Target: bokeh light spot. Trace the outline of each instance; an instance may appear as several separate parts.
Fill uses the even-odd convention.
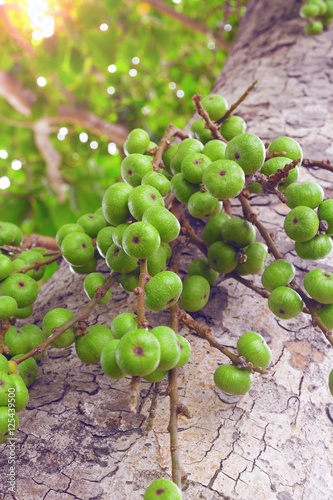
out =
[[[14,170],[20,170],[22,166],[22,162],[20,160],[14,159],[16,160],[13,160],[11,164],[11,168]]]
[[[45,86],[47,82],[46,78],[41,76],[42,77],[38,77],[37,80],[37,85],[41,87],[44,87]]]
[[[86,143],[88,140],[88,134],[84,132],[82,132],[81,134],[80,132],[79,139],[82,143]]]
[[[0,189],[7,189],[11,184],[9,178],[6,176],[4,176],[0,178]]]

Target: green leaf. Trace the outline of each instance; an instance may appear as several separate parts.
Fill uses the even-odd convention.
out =
[[[66,200],[65,203],[59,204],[55,204],[49,208],[51,221],[56,231],[63,225],[70,223],[75,223],[78,217],[71,209],[70,204],[68,200]]]
[[[20,225],[23,221],[29,212],[31,208],[30,202],[26,199],[15,199],[5,198],[1,204],[0,209],[0,216],[1,220],[14,223]]]

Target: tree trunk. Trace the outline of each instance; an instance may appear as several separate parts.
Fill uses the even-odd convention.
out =
[[[187,478],[184,488],[184,499],[310,500],[318,498],[329,498],[333,489],[332,466],[332,401],[327,384],[329,371],[333,368],[332,348],[321,332],[310,325],[309,317],[303,314],[294,320],[282,321],[272,316],[265,299],[255,296],[239,284],[230,280],[212,287],[210,303],[194,316],[211,328],[214,335],[227,347],[233,349],[241,333],[253,330],[263,335],[271,347],[273,358],[268,376],[256,374],[251,391],[240,398],[225,397],[214,385],[213,374],[218,365],[228,360],[205,341],[182,330],[193,346],[189,363],[179,370],[179,389],[181,402],[192,412],[192,419],[179,418],[179,438],[181,465]],[[72,347],[63,350],[51,349],[40,363],[38,379],[31,387],[29,408],[21,413],[16,450],[17,498],[27,500],[107,499],[118,500],[141,499],[147,487],[155,478],[171,476],[168,427],[170,399],[165,395],[166,383],[162,383],[153,430],[146,434],[145,429],[153,389],[146,381],[141,385],[138,414],[134,416],[129,413],[129,378],[114,382],[103,374],[100,366],[80,363]],[[222,93],[230,103],[234,102],[251,82],[260,77],[260,83],[238,110],[247,122],[249,131],[266,140],[286,134],[300,141],[306,157],[320,160],[333,154],[332,143],[332,30],[312,38],[303,36],[303,22],[298,15],[300,2],[289,0],[251,0],[235,45],[212,91]],[[66,307],[74,313],[87,301],[82,286],[83,277],[72,275],[64,264],[46,285],[35,307],[34,321],[40,324],[45,313],[53,307]],[[265,196],[256,198],[253,204],[259,217],[275,235],[275,241],[285,257],[293,260],[297,269],[296,279],[301,283],[306,263],[295,257],[293,246],[282,231],[283,217],[288,211],[277,199]],[[119,312],[135,310],[135,304],[126,292],[115,286],[111,305],[100,306],[91,316],[92,321],[108,325]],[[316,177],[325,188],[326,198],[333,197],[332,187],[325,172],[301,168],[301,181]],[[0,484],[7,496],[8,447],[2,446],[0,462],[2,469]],[[154,324],[168,324],[170,314],[166,312],[152,316]],[[319,267],[331,271],[330,259],[311,264],[307,268]],[[292,395],[300,398],[300,409],[297,417],[297,399],[288,400]],[[191,257],[200,255],[190,248]]]

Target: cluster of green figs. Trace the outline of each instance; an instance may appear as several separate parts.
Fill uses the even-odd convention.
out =
[[[27,373],[22,370],[20,375],[17,371],[17,366],[15,362],[8,361],[7,357],[0,353],[0,445],[13,436],[17,429],[18,428],[19,420],[17,413],[25,408],[29,400],[29,395],[26,383],[27,381]]]
[[[322,32],[324,28],[328,27],[331,23],[333,19],[333,0],[306,0],[306,3],[301,6],[300,11],[300,16],[308,21],[304,28],[305,35],[314,35],[318,34]]]
[[[117,281],[127,292],[140,291],[139,284],[144,260],[147,264],[144,303],[146,308],[157,312],[167,310],[177,303],[188,313],[200,311],[208,303],[211,287],[221,275],[230,274],[241,276],[261,274],[262,286],[269,292],[268,307],[279,319],[295,318],[303,309],[302,297],[294,290],[295,267],[289,260],[282,258],[268,264],[269,254],[267,246],[258,240],[255,226],[245,218],[230,215],[223,211],[223,201],[237,197],[245,189],[255,196],[264,191],[255,173],[265,180],[294,161],[295,165],[276,187],[284,194],[289,211],[284,221],[285,234],[294,242],[296,254],[303,259],[317,260],[326,258],[332,250],[333,220],[333,199],[324,199],[323,189],[315,182],[298,182],[299,166],[303,157],[301,146],[291,137],[278,137],[266,147],[260,137],[246,132],[246,122],[237,115],[222,120],[228,108],[226,98],[210,93],[200,102],[215,125],[222,121],[220,132],[225,140],[214,139],[201,118],[192,123],[190,136],[179,142],[170,141],[157,170],[153,164],[157,146],[143,129],[133,129],[124,145],[125,157],[121,164],[122,181],[113,184],[105,191],[101,206],[96,212],[83,215],[75,223],[62,225],[56,233],[56,242],[72,272],[84,275],[83,288],[88,298],[93,298],[112,271],[119,274]],[[27,404],[28,397],[24,389],[33,382],[37,373],[37,362],[43,354],[35,354],[17,365],[14,358],[24,355],[47,339],[55,329],[73,318],[73,313],[65,308],[50,309],[44,317],[41,328],[33,324],[17,327],[14,320],[28,318],[31,314],[45,269],[43,263],[28,270],[23,269],[43,260],[45,250],[37,248],[20,252],[22,233],[18,227],[8,222],[0,222],[0,319],[8,352],[0,358],[0,438],[3,442],[10,436],[5,424],[7,388],[15,385],[18,396],[17,412]],[[137,315],[129,311],[115,316],[110,325],[93,324],[82,331],[74,325],[52,340],[51,347],[64,348],[74,343],[78,357],[85,363],[99,363],[105,374],[114,379],[130,376],[138,376],[149,382],[160,382],[170,369],[182,367],[190,358],[191,344],[167,326],[142,327]],[[173,242],[179,237],[181,226],[171,203],[174,198],[185,207],[191,216],[204,221],[202,240],[207,249],[205,258],[196,258],[189,264],[186,276],[182,278],[168,266],[172,257]],[[329,329],[333,327],[333,274],[323,269],[315,269],[305,274],[304,287],[316,305],[318,314]],[[214,380],[217,387],[230,394],[242,395],[252,387],[252,374],[250,370],[231,364],[223,364],[215,370]],[[264,339],[256,332],[249,331],[242,334],[237,343],[237,353],[255,368],[267,369],[271,360],[271,352]],[[158,480],[149,487],[144,498],[182,499],[180,489],[168,480]],[[98,304],[107,304],[113,294],[109,288]],[[329,379],[329,387],[333,393],[333,371]],[[96,264],[103,259],[110,270],[102,267]]]

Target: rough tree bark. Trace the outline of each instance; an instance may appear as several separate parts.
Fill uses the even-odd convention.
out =
[[[332,349],[322,334],[310,325],[308,316],[302,315],[294,321],[280,321],[270,313],[266,301],[234,282],[228,281],[212,287],[211,302],[195,316],[212,328],[213,334],[229,347],[235,346],[238,336],[245,331],[256,330],[264,336],[272,349],[273,359],[268,376],[256,375],[252,390],[240,399],[228,400],[214,386],[212,375],[218,364],[227,360],[201,339],[185,333],[193,346],[190,363],[180,370],[179,386],[181,400],[193,414],[191,421],[180,417],[179,432],[181,463],[188,478],[184,499],[219,499],[306,500],[330,497],[333,489],[332,466],[332,400],[327,387],[328,374],[333,365]],[[110,499],[115,500],[140,499],[149,483],[156,478],[170,475],[169,437],[167,432],[169,403],[164,384],[159,398],[154,427],[147,435],[144,431],[152,393],[149,383],[141,384],[138,415],[132,416],[128,409],[128,379],[114,382],[104,376],[99,366],[83,365],[73,353],[73,347],[63,350],[51,349],[40,364],[39,375],[32,387],[28,409],[21,413],[17,450],[17,498],[28,500]],[[282,135],[289,135],[299,140],[308,158],[322,159],[332,156],[332,97],[333,65],[332,30],[311,38],[302,35],[303,21],[297,16],[300,2],[288,0],[252,0],[249,5],[234,48],[214,88],[233,102],[254,79],[261,78],[258,87],[240,107],[239,112],[247,121],[249,131],[266,140]],[[34,321],[39,325],[46,310],[64,305],[74,312],[86,301],[80,276],[72,276],[63,264],[60,269],[45,287],[35,307]],[[305,262],[295,258],[293,246],[280,229],[287,210],[277,199],[262,197],[255,202],[255,210],[270,230],[276,232],[276,242],[286,257],[295,261],[298,281],[304,276]],[[112,306],[100,306],[91,320],[108,325],[115,314],[136,308],[127,293],[114,286]],[[326,197],[333,197],[331,174],[302,169],[302,179],[317,178],[325,188]],[[1,449],[1,490],[5,489],[8,451],[4,445]],[[296,415],[295,399],[288,402],[289,396],[299,396],[301,403],[296,428],[292,425]],[[333,271],[329,257],[318,266]],[[170,319],[167,312],[154,319],[155,323]],[[196,255],[197,251],[189,248],[187,257]]]

